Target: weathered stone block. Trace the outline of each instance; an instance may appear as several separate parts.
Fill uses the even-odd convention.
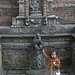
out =
[[[17,25],[24,25],[24,20],[17,20]]]

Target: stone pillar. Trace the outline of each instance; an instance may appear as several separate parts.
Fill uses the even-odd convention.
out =
[[[47,16],[47,0],[43,0],[43,15],[46,16]]]
[[[52,5],[53,1],[52,0],[48,0],[47,3],[47,14],[48,16],[52,15],[53,10],[52,9]]]
[[[25,0],[25,16],[29,16],[29,0]]]
[[[75,71],[75,36],[73,36],[74,38],[73,37],[72,48],[72,60],[71,58],[72,62],[72,70]]]
[[[19,5],[19,16],[24,16],[25,9],[24,4],[24,0],[20,0],[18,1]]]
[[[1,49],[2,49],[0,44],[0,75],[2,75],[2,54]]]

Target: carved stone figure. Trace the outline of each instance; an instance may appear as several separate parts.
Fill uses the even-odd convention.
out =
[[[38,32],[32,42],[32,46],[35,51],[40,50],[43,48],[43,44],[39,33]]]
[[[44,68],[44,61],[42,52],[43,48],[43,44],[39,33],[37,33],[31,44],[33,52],[32,50],[32,52],[30,57],[31,59],[31,69],[36,69],[34,70],[38,69],[36,70]]]
[[[30,7],[32,11],[38,11],[40,6],[38,1],[36,0],[32,0],[31,4],[30,2]]]

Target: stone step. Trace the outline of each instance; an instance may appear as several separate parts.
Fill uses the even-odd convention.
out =
[[[9,70],[11,71],[3,70],[3,74],[1,75],[25,75],[27,74],[20,73],[20,70],[19,72],[17,71],[14,70],[14,71]],[[61,69],[63,70],[59,70],[61,71],[61,75],[75,75],[75,72],[71,72],[73,71],[70,69]],[[45,74],[45,72],[43,70],[44,73],[42,74]],[[33,72],[32,71],[32,73],[33,73]],[[36,71],[36,73],[37,73],[37,72]],[[40,73],[41,73],[41,72],[40,71]]]
[[[5,75],[27,75],[25,74],[21,74],[13,73],[9,73]],[[66,73],[62,73],[61,75],[68,75],[70,74]],[[71,73],[70,75],[74,75],[74,74]]]

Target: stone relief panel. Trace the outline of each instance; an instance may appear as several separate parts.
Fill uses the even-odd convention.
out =
[[[41,1],[43,0],[30,0],[30,10],[33,11],[42,11],[42,5]]]

